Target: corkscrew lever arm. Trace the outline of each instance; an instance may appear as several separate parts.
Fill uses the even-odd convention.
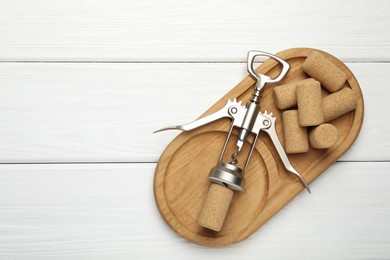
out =
[[[278,136],[277,135],[275,128],[275,120],[274,120],[269,128],[265,129],[261,129],[264,131],[269,135],[281,159],[286,169],[297,177],[307,190],[310,194],[311,192],[310,188],[309,186],[304,178],[291,164],[282,146]]]
[[[229,108],[232,104],[233,103],[229,100],[225,106],[221,109],[212,114],[196,120],[192,122],[186,124],[180,125],[175,125],[162,128],[153,132],[154,133],[155,133],[167,130],[176,130],[189,131],[197,128],[215,121],[219,119],[227,117],[228,118],[232,118],[232,117],[229,113]]]

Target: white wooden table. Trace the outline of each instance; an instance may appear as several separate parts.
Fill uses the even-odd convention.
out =
[[[1,0],[0,8],[0,259],[294,259],[390,259],[390,85],[390,2],[385,0],[357,1],[199,1],[114,1],[92,0],[53,1]],[[177,132],[152,135],[152,131],[162,126],[193,120],[244,77],[246,52],[253,48],[274,53],[289,48],[301,46],[322,49],[345,61],[359,80],[365,99],[365,118],[361,134],[352,149],[312,184],[313,195],[303,193],[246,241],[226,248],[212,249],[190,244],[174,234],[164,223],[155,206],[152,189],[153,173],[160,154]]]

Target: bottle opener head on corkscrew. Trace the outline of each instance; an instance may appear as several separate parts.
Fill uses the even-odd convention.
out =
[[[241,102],[228,100],[225,106],[217,112],[187,124],[167,127],[156,131],[155,132],[174,129],[178,130],[189,131],[215,121],[222,118],[230,118],[232,122],[220,155],[217,165],[210,171],[209,178],[211,181],[231,190],[242,191],[244,187],[244,181],[242,176],[246,171],[248,167],[250,159],[261,131],[268,133],[286,169],[297,177],[310,194],[310,189],[306,181],[291,164],[280,142],[275,129],[275,124],[276,118],[266,112],[259,112],[259,105],[262,90],[267,83],[276,83],[282,80],[289,70],[290,66],[287,62],[278,57],[266,52],[258,51],[249,51],[247,59],[247,69],[250,75],[256,80],[254,93],[244,108]],[[206,209],[208,204],[215,205],[208,200],[214,199],[209,197],[216,193],[214,200],[218,201],[218,191],[212,193],[210,189],[205,205],[200,216],[199,223],[203,226],[216,231],[221,229],[231,198],[228,200],[226,209],[222,209],[220,216],[211,216],[206,211],[211,211]],[[258,56],[264,56],[274,59],[282,65],[282,69],[279,75],[274,78],[256,72],[253,68],[254,59]],[[234,128],[238,129],[236,144],[237,149],[231,156],[231,162],[223,162],[223,158]],[[238,167],[238,158],[247,139],[249,134],[254,136],[249,153],[243,168]],[[211,224],[205,222],[212,222]]]

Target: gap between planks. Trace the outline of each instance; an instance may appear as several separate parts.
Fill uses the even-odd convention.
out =
[[[183,64],[200,64],[204,63],[209,64],[209,63],[214,64],[230,64],[228,63],[237,64],[246,63],[245,59],[241,61],[228,60],[222,61],[218,60],[192,61],[169,60],[165,61],[114,61],[116,60],[108,61],[68,61],[64,60],[52,61],[28,61],[30,60],[22,61],[18,60],[12,61],[7,61],[9,60],[4,61],[0,60],[0,63],[55,63],[53,64],[61,63],[65,63],[70,64],[74,63],[79,64],[88,63],[86,64],[92,63],[92,64],[96,63],[109,64],[163,64],[176,64],[174,63]],[[368,64],[372,63],[377,64],[386,64],[390,63],[390,60],[372,60],[368,61],[364,60],[350,60],[346,59],[341,61],[344,63],[357,63]],[[259,63],[261,63],[266,59],[259,59]]]
[[[157,162],[148,162],[144,161],[136,162],[130,162],[122,161],[114,162],[110,161],[94,162],[89,162],[85,161],[87,162],[24,162],[4,163],[0,163],[0,165],[71,165],[69,164],[79,165],[110,164],[157,164]],[[352,161],[348,160],[344,161],[340,160],[342,161],[336,161],[336,163],[390,163],[390,160],[372,160],[362,161],[364,160]]]

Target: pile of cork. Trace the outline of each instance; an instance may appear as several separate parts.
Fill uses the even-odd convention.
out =
[[[337,128],[328,122],[349,112],[356,108],[356,98],[352,90],[347,87],[343,87],[346,81],[346,74],[330,61],[317,51],[315,51],[308,56],[302,65],[302,70],[312,78],[279,86],[274,88],[274,97],[277,108],[283,110],[297,107],[297,109],[284,111],[282,115],[285,141],[285,151],[288,153],[304,153],[309,151],[309,146],[316,149],[325,149],[330,148],[336,144],[339,138],[339,133]],[[321,86],[326,89],[331,93],[323,98],[321,92]]]

